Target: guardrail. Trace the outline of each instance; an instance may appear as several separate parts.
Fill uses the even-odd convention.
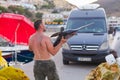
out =
[[[58,27],[50,27],[48,28],[47,26],[46,30],[47,28],[47,32],[59,32],[60,30],[60,28]]]

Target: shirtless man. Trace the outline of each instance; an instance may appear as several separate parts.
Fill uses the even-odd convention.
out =
[[[62,38],[62,39],[59,44],[55,47],[53,47],[53,45],[49,37],[45,36],[44,33],[46,30],[46,29],[43,23],[42,24],[42,20],[37,20],[34,24],[34,28],[36,29],[36,33],[35,33],[30,37],[29,42],[29,50],[32,51],[33,51],[34,55],[34,61],[35,59],[34,68],[34,74],[35,80],[45,80],[46,76],[48,79],[49,80],[59,80],[59,77],[57,73],[55,64],[53,60],[51,60],[51,57],[55,55],[59,50],[66,41],[66,39]]]

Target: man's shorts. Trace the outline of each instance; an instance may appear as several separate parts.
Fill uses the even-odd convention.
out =
[[[59,80],[59,77],[57,73],[56,67],[54,61],[50,60],[43,60],[45,61],[39,60],[35,60],[34,67],[34,71],[33,69],[34,73],[35,80],[45,80],[45,79],[47,76],[48,80]]]

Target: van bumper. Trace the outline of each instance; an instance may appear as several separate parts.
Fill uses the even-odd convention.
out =
[[[105,56],[109,55],[110,53],[111,55],[110,50],[102,51],[75,51],[63,49],[62,52],[63,56],[63,60],[69,61],[82,62],[91,62],[96,63],[105,62]],[[116,57],[117,57],[116,54],[112,54]]]

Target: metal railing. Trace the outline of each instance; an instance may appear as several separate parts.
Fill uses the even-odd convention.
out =
[[[60,30],[60,28],[56,27],[49,27],[51,28],[46,28],[47,30],[47,32],[59,32]]]

